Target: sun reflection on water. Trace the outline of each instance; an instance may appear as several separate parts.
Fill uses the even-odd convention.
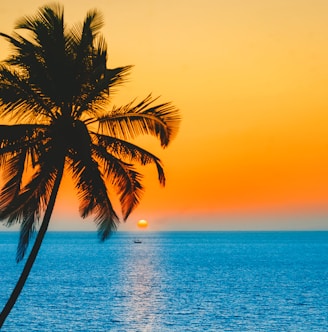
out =
[[[125,325],[129,320],[140,331],[154,331],[156,321],[160,318],[161,312],[161,290],[159,286],[161,283],[161,276],[158,267],[160,259],[159,260],[158,246],[154,245],[153,239],[148,236],[146,237],[138,236],[142,243],[135,243],[133,239],[127,239],[129,242],[127,246],[126,256],[122,263],[121,270],[121,278],[120,282],[122,287],[122,296],[121,307],[124,308],[125,316]]]

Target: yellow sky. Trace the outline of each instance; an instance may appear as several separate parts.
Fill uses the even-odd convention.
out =
[[[120,89],[113,100],[115,104],[125,103],[136,97],[144,97],[150,92],[161,97],[161,101],[171,101],[180,108],[183,119],[179,135],[164,152],[152,138],[140,141],[161,157],[166,167],[167,185],[164,190],[157,184],[155,171],[147,168],[146,191],[141,204],[121,229],[135,229],[136,219],[149,219],[150,229],[240,229],[301,228],[328,229],[328,137],[327,133],[328,113],[328,27],[327,23],[328,5],[327,0],[178,0],[154,1],[148,0],[96,1],[61,1],[65,8],[68,24],[81,21],[88,9],[96,8],[103,12],[106,24],[103,33],[109,45],[110,67],[133,64],[134,68],[127,84]],[[0,4],[0,31],[10,33],[14,23],[22,15],[34,13],[39,6],[49,2],[14,0]],[[54,220],[60,225],[68,218],[77,221],[72,227],[87,227],[77,216],[78,205],[71,202],[72,192],[61,192]],[[1,42],[0,59],[4,58],[7,51]]]

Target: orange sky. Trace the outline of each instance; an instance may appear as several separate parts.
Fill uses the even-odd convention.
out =
[[[125,103],[136,97],[145,97],[149,92],[162,96],[160,100],[173,102],[181,111],[183,119],[178,136],[166,150],[162,151],[154,138],[139,140],[160,156],[166,166],[167,184],[165,189],[158,186],[154,169],[147,167],[145,181],[146,191],[140,206],[120,229],[136,229],[137,219],[148,219],[150,230],[193,229],[328,229],[328,223],[328,93],[328,27],[327,23],[328,5],[327,0],[215,0],[162,1],[140,0],[111,1],[105,0],[85,1],[66,1],[61,2],[65,7],[68,24],[81,21],[88,9],[97,8],[103,12],[106,24],[103,33],[109,45],[110,67],[133,64],[134,68],[127,84],[120,89],[113,100],[115,104]],[[77,214],[78,206],[70,186],[66,183],[59,197],[52,228],[88,229],[87,224],[79,219]],[[34,13],[39,6],[49,2],[14,0],[0,4],[0,31],[11,33],[14,22],[22,15]],[[5,58],[7,50],[1,41],[0,59]]]

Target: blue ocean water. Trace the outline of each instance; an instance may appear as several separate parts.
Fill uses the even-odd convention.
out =
[[[153,332],[182,331],[328,331],[328,232],[145,232],[135,233],[118,232],[107,242],[99,243],[96,234],[91,232],[49,232],[46,237],[38,257],[23,292],[3,327],[4,332],[27,331],[148,331]],[[18,233],[0,233],[0,303],[2,307],[15,284],[23,265],[15,263],[15,252],[18,239]],[[137,237],[143,241],[139,244],[133,242]]]

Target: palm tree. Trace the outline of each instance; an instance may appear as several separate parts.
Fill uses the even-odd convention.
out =
[[[148,134],[159,138],[162,147],[166,147],[177,132],[180,119],[178,110],[169,103],[154,104],[155,99],[150,95],[138,103],[133,102],[121,107],[109,107],[112,88],[122,83],[132,66],[107,69],[107,46],[99,31],[103,25],[102,15],[96,10],[88,12],[82,25],[77,25],[69,29],[64,25],[64,9],[59,5],[41,7],[35,16],[23,18],[17,22],[15,29],[23,29],[23,35],[16,32],[11,35],[0,33],[10,44],[13,50],[9,58],[0,65],[0,115],[3,120],[15,122],[11,125],[0,125],[0,164],[4,181],[0,194],[0,218],[7,226],[20,223],[20,234],[16,257],[17,263],[23,259],[32,236],[38,228],[37,235],[19,280],[1,314],[0,323],[1,327],[18,298],[35,260],[46,232],[63,175],[67,173],[73,178],[79,201],[79,211],[82,218],[93,215],[100,239],[105,240],[117,226],[121,218],[115,211],[109,195],[109,190],[114,190],[122,209],[122,219],[126,220],[133,209],[138,205],[143,191],[142,176],[136,169],[135,165],[154,164],[157,168],[159,183],[165,184],[163,165],[158,157],[131,142],[137,135]],[[42,222],[38,229],[40,218]]]

